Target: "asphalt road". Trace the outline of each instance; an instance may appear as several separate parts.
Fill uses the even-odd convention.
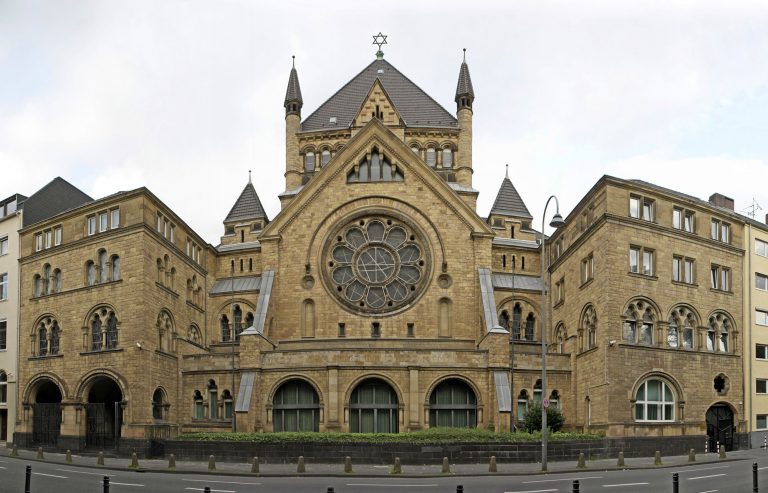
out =
[[[679,473],[679,493],[752,493],[752,459],[705,465],[701,464],[671,469],[651,469],[616,471],[591,470],[576,474],[572,473],[542,475],[417,478],[345,477],[271,477],[152,473],[104,470],[30,461],[3,457],[0,461],[0,492],[24,493],[25,465],[32,465],[31,488],[29,493],[103,493],[103,475],[110,475],[110,493],[146,493],[165,492],[188,493],[204,490],[207,485],[214,493],[326,493],[329,485],[338,493],[389,493],[455,493],[458,484],[463,485],[465,493],[571,493],[573,479],[580,480],[580,493],[601,492],[631,493],[636,492],[672,492],[672,474]],[[759,481],[763,491],[768,493],[768,457],[757,459],[759,470]]]

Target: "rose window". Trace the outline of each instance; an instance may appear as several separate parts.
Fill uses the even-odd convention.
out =
[[[340,228],[331,238],[326,251],[329,283],[337,297],[346,305],[363,312],[378,313],[396,310],[405,306],[418,295],[428,276],[428,253],[424,242],[415,230],[402,222],[390,217],[374,217],[354,220]]]

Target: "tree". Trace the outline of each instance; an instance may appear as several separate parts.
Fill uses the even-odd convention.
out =
[[[524,417],[524,426],[527,432],[540,431],[542,427],[541,418],[542,411],[541,404],[537,402],[530,406]],[[551,406],[547,408],[547,423],[548,429],[555,432],[560,430],[565,422],[564,416],[559,407]]]

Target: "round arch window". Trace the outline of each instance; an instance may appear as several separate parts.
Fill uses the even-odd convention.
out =
[[[474,391],[463,381],[456,379],[449,379],[439,384],[431,393],[429,413],[430,421],[430,427],[477,427],[477,403]]]
[[[311,385],[304,381],[296,379],[284,383],[275,394],[273,401],[273,431],[278,432],[288,431],[293,432],[319,432],[320,412],[320,401],[316,391]]]
[[[648,379],[640,385],[636,393],[635,414],[636,421],[674,421],[674,408],[675,400],[673,391],[670,385],[659,379]]]
[[[405,222],[385,214],[358,218],[346,222],[331,235],[325,249],[325,277],[329,288],[343,305],[357,312],[372,313],[389,313],[404,308],[422,293],[428,281],[431,267],[430,254],[427,244],[418,230]]]

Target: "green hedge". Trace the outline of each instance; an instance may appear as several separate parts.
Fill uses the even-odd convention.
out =
[[[540,441],[541,436],[540,432],[531,433],[519,432],[515,433],[503,432],[497,432],[481,429],[443,428],[431,428],[427,430],[403,433],[386,434],[294,432],[259,433],[205,432],[179,435],[175,440],[206,441],[236,441],[260,443],[304,442],[321,443],[405,443],[428,444],[467,442],[523,442]],[[603,438],[601,434],[565,433],[550,433],[549,439],[553,441],[576,440],[594,440]]]

